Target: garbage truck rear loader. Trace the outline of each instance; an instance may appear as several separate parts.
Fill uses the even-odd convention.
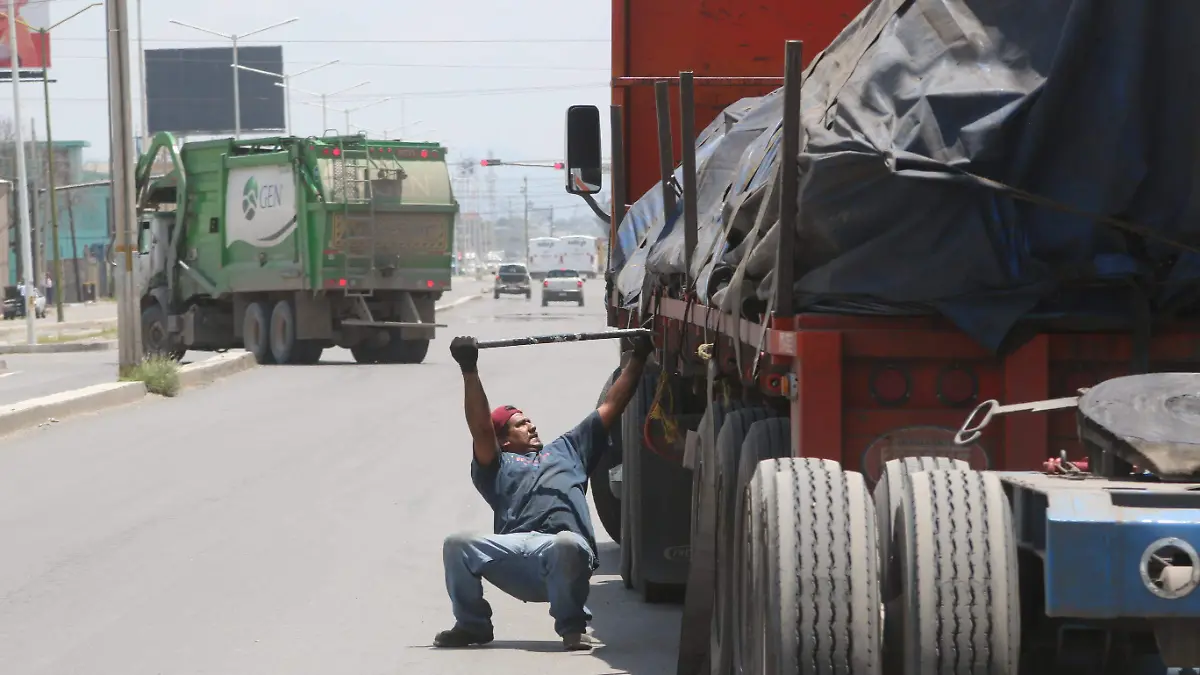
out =
[[[457,208],[442,147],[436,144],[369,140],[364,137],[225,139],[177,145],[171,134],[158,134],[138,165],[137,184],[141,227],[136,272],[141,298],[144,342],[147,352],[179,357],[188,350],[220,350],[245,347],[262,364],[316,363],[326,347],[348,347],[358,363],[420,363],[435,332],[434,302],[450,288],[453,226]],[[170,169],[161,175],[151,176],[160,152],[167,154]]]

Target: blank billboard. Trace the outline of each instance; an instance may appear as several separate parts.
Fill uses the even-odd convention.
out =
[[[150,133],[166,131],[181,134],[232,134],[235,130],[233,79],[233,48],[146,49],[146,65],[148,120]],[[242,131],[281,131],[285,128],[284,93],[279,78],[238,69]],[[281,46],[238,47],[239,65],[273,73],[283,73],[283,55]]]

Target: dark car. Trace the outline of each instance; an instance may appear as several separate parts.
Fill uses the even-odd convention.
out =
[[[497,299],[503,294],[523,295],[530,300],[532,293],[531,278],[525,264],[506,263],[500,266],[495,278],[493,297]]]

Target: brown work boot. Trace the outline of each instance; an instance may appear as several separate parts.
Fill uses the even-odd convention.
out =
[[[451,629],[440,632],[434,637],[434,646],[441,648],[461,648],[476,645],[483,645],[492,642],[494,638],[493,632],[489,629],[487,632],[475,631],[456,626]]]
[[[569,633],[563,636],[563,642],[565,650],[570,651],[590,651],[595,646],[599,646],[601,643],[591,636],[585,633]]]

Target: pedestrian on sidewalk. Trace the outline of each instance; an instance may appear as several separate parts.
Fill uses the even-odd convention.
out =
[[[44,285],[46,298],[49,305],[55,302],[54,291],[55,293],[54,282],[52,277],[48,272],[45,277]]]
[[[592,574],[598,565],[597,548],[585,492],[589,478],[608,448],[608,432],[618,421],[639,386],[645,363],[654,346],[645,335],[632,344],[632,357],[609,389],[607,398],[576,427],[544,446],[535,425],[520,409],[507,405],[491,410],[477,370],[478,344],[474,337],[456,337],[449,346],[464,378],[466,420],[473,439],[472,482],[494,512],[494,534],[489,536],[464,534],[446,537],[443,548],[446,585],[457,624],[437,634],[433,643],[439,647],[464,647],[493,641],[492,609],[483,596],[482,578],[522,602],[548,602],[555,629],[568,651],[590,650],[596,642],[585,631],[592,617],[586,605]]]

